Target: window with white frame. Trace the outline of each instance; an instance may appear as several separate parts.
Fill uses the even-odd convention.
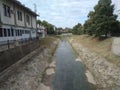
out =
[[[30,16],[28,15],[26,15],[26,21],[29,25],[30,23]]]
[[[22,21],[22,12],[21,11],[17,11],[17,14],[18,20]]]
[[[3,5],[4,16],[11,17],[10,8],[10,7],[4,4]]]

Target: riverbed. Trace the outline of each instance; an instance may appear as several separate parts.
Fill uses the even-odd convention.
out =
[[[52,81],[53,86],[53,90],[96,90],[95,85],[93,85],[94,83],[93,84],[88,81],[91,80],[86,77],[89,77],[89,74],[86,74],[86,70],[87,71],[84,65],[81,61],[82,60],[78,60],[78,56],[77,55],[74,51],[71,46],[66,39],[62,39],[58,47],[54,56],[56,59],[56,63],[55,74]]]

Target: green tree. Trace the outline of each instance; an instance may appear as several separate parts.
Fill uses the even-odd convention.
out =
[[[37,20],[37,24],[42,25],[42,21],[41,20]]]
[[[98,4],[94,7],[94,11],[92,11],[88,14],[88,18],[89,18],[84,25],[85,26],[85,30],[89,33],[88,34],[97,36],[98,37],[102,36],[100,35],[105,35],[107,37],[109,33],[113,33],[113,31],[114,31],[118,28],[115,28],[117,23],[117,15],[115,15],[113,14],[114,10],[114,5],[111,4],[111,0],[99,0]]]
[[[43,21],[39,20],[37,20],[37,24],[43,25],[47,30],[47,34],[55,34],[54,28],[55,26],[51,24],[44,20]]]
[[[62,34],[62,32],[60,32],[64,29],[62,27],[58,27],[57,29],[56,27],[56,34]]]
[[[79,22],[78,24],[73,27],[72,32],[74,34],[79,35],[83,33],[82,26]]]

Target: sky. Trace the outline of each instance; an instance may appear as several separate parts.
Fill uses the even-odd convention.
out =
[[[61,27],[63,28],[67,27],[71,28],[78,23],[84,24],[85,20],[87,20],[87,16],[90,11],[93,10],[94,6],[98,3],[98,0],[19,0],[20,2],[26,6],[34,11],[35,10],[34,5],[35,3],[37,8],[37,12],[40,16],[39,15],[38,19],[43,20],[45,20],[54,25],[57,27]],[[113,2],[111,3],[115,4],[115,14],[118,14],[118,7],[120,7],[120,0],[112,0]],[[118,19],[120,20],[120,16]]]

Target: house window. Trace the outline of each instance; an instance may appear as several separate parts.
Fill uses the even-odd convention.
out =
[[[20,30],[20,36],[22,36],[22,30]]]
[[[11,36],[10,32],[11,33],[9,28],[8,30],[8,36]]]
[[[24,34],[26,34],[26,30],[24,30]]]
[[[3,37],[3,31],[1,27],[0,30],[0,37]]]
[[[27,30],[24,32],[27,34],[29,34],[29,31]]]
[[[18,36],[18,30],[15,30],[16,36]]]
[[[26,21],[29,25],[30,23],[30,16],[28,15],[26,15]]]
[[[11,31],[12,36],[14,36],[14,30],[12,28]]]
[[[20,30],[20,36],[22,36],[22,30]]]
[[[22,30],[22,34],[24,34],[24,30]]]
[[[6,38],[7,34],[7,29],[4,29],[4,35]]]
[[[17,11],[18,20],[22,21],[22,12],[21,11]]]
[[[10,17],[11,16],[10,11],[10,7],[4,4],[3,3],[4,14],[5,16]]]
[[[20,36],[20,30],[18,28],[18,36]]]

